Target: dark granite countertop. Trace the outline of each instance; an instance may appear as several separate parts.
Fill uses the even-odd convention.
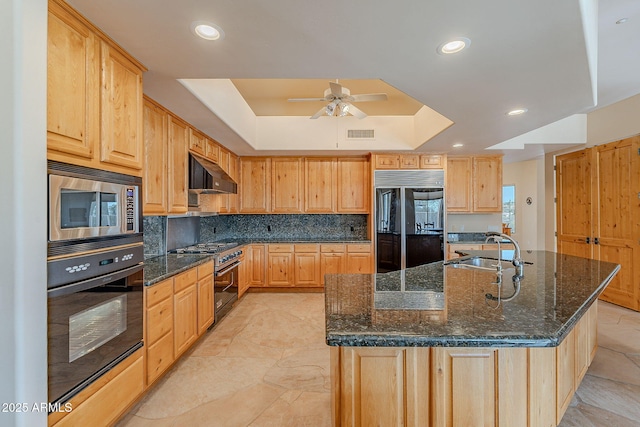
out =
[[[212,255],[194,254],[169,254],[165,255],[145,258],[144,273],[144,285],[149,286],[153,285],[163,280],[199,265],[207,262],[213,259]]]
[[[496,272],[461,268],[438,262],[396,272],[379,274],[327,275],[325,282],[326,341],[331,346],[385,346],[408,347],[416,346],[437,347],[552,347],[558,345],[597,298],[619,269],[619,265],[544,251],[528,251],[522,254],[527,264],[518,290],[513,279],[514,269],[504,269],[502,286],[495,284]],[[474,253],[490,257],[496,255],[494,251],[478,251]],[[500,303],[487,295],[494,297],[501,295]]]
[[[291,238],[275,238],[271,239],[267,238],[262,238],[238,240],[232,240],[242,245],[243,244],[258,244],[281,243],[289,243],[293,244],[298,243],[316,243],[323,244],[321,243],[352,244],[367,244],[371,243],[371,240],[355,240],[333,239],[306,239],[298,237],[293,237]]]

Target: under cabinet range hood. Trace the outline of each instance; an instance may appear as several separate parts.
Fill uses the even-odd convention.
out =
[[[231,179],[227,173],[217,164],[201,156],[189,152],[189,193],[204,194],[237,194],[237,183]]]

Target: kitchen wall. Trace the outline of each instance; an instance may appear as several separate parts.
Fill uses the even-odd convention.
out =
[[[0,57],[4,58],[0,72],[0,180],[3,184],[0,188],[0,233],[2,240],[0,247],[0,268],[2,272],[0,310],[0,404],[23,403],[30,405],[47,402],[47,351],[46,236],[47,232],[46,141],[47,2],[43,0],[13,0],[0,2]],[[0,411],[0,426],[46,426],[48,413],[30,410],[23,413]]]

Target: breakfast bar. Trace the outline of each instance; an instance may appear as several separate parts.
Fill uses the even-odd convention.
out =
[[[474,426],[557,426],[595,354],[596,344],[597,298],[619,270],[619,265],[545,251],[528,251],[521,254],[525,264],[521,277],[509,262],[502,262],[502,270],[493,269],[498,261],[496,252],[479,251],[454,262],[437,262],[394,272],[365,275],[328,275],[325,281],[326,340],[331,350],[333,424],[337,425]],[[465,262],[476,259],[485,263]]]

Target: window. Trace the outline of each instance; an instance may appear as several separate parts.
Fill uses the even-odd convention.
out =
[[[502,210],[502,219],[503,227],[509,228],[511,229],[511,233],[515,232],[515,185],[504,185],[503,188],[502,201],[503,205]]]

